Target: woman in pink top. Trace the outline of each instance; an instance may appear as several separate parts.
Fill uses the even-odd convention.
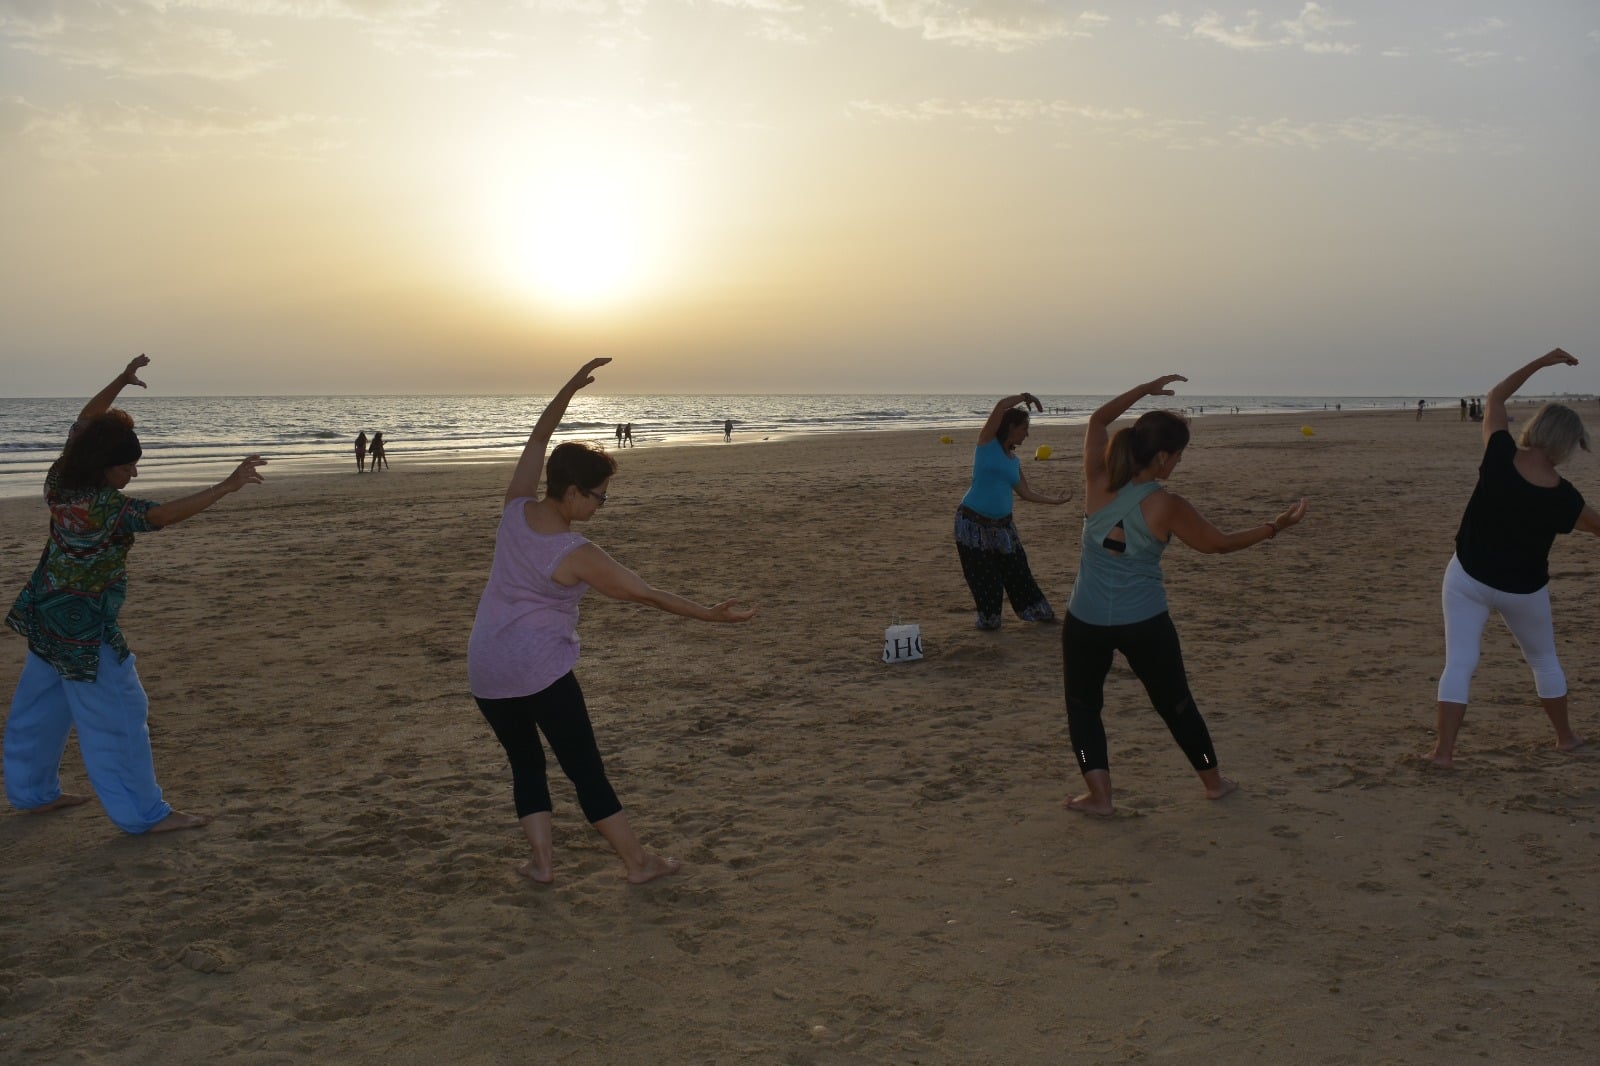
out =
[[[577,391],[593,381],[591,373],[611,359],[591,359],[556,395],[536,423],[505,494],[491,574],[477,612],[467,654],[472,695],[506,751],[511,764],[516,810],[533,855],[518,871],[539,884],[553,881],[552,816],[540,731],[576,789],[586,817],[619,854],[630,882],[643,883],[677,871],[678,860],[645,852],[634,833],[606,776],[580,688],[572,671],[578,657],[578,601],[590,586],[612,598],[646,604],[676,614],[711,622],[747,622],[756,612],[729,600],[707,607],[653,587],[572,529],[573,523],[589,521],[604,503],[616,463],[604,450],[566,442],[545,457],[549,441]],[[545,474],[546,494],[538,498],[541,468]]]

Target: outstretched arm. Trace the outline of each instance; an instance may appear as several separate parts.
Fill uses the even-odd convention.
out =
[[[558,427],[572,398],[580,389],[593,382],[592,372],[612,361],[608,356],[588,361],[554,396],[537,421],[523,450],[503,499],[507,503],[517,497],[536,497],[542,475],[549,441]]]
[[[1006,412],[1021,404],[1032,406],[1037,411],[1043,411],[1041,402],[1030,393],[1025,392],[1002,398],[996,405],[981,430],[978,439],[978,446],[987,444],[998,436],[1000,424]]]
[[[1072,498],[1072,493],[1070,489],[1063,495],[1057,496],[1044,495],[1032,489],[1025,476],[1019,469],[1019,481],[1014,491],[1017,496],[1027,501],[1044,504],[1057,505],[1069,502]]]
[[[129,385],[136,385],[142,388],[147,386],[139,378],[136,373],[151,362],[145,354],[140,354],[128,363],[127,367],[120,374],[88,401],[78,415],[78,421],[93,418],[109,410],[123,389]]]
[[[1562,349],[1556,348],[1515,371],[1491,389],[1487,395],[1483,423],[1483,436],[1486,443],[1493,433],[1506,429],[1508,424],[1506,403],[1539,369],[1557,365],[1578,365],[1578,360]]]
[[[667,612],[703,621],[733,623],[749,621],[755,614],[755,608],[737,608],[733,599],[707,607],[670,592],[654,588],[634,572],[619,563],[595,544],[586,544],[567,555],[553,574],[559,580],[565,579],[585,582],[603,594],[614,599],[645,604]]]
[[[1232,533],[1225,533],[1210,523],[1189,501],[1176,494],[1164,493],[1166,506],[1163,523],[1169,531],[1190,547],[1205,554],[1230,553],[1258,544],[1299,523],[1308,511],[1308,502],[1303,498],[1267,523]]]
[[[264,479],[257,468],[268,462],[259,455],[251,455],[246,458],[226,480],[200,492],[151,508],[147,514],[149,521],[157,527],[166,527],[185,520],[205,510],[226,496],[243,488],[247,485],[262,483]]]
[[[1166,396],[1175,395],[1169,385],[1178,381],[1187,382],[1188,378],[1178,374],[1169,374],[1134,387],[1104,404],[1091,415],[1086,431],[1084,458],[1085,479],[1091,484],[1104,477],[1105,469],[1105,452],[1108,441],[1108,426],[1145,396]]]

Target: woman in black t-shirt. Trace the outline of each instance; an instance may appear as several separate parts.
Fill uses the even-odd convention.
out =
[[[1600,516],[1555,469],[1577,448],[1589,449],[1589,436],[1577,413],[1559,403],[1545,406],[1532,418],[1515,442],[1507,429],[1506,401],[1538,370],[1552,365],[1577,365],[1577,359],[1558,348],[1512,373],[1489,392],[1482,426],[1486,446],[1477,481],[1456,537],[1456,549],[1442,583],[1447,660],[1438,685],[1437,742],[1427,759],[1443,768],[1452,768],[1456,740],[1465,716],[1470,681],[1478,661],[1483,628],[1491,610],[1498,611],[1514,635],[1534,675],[1538,695],[1556,734],[1556,747],[1568,752],[1584,744],[1568,723],[1566,680],[1556,655],[1549,592],[1548,553],[1556,535],[1579,530],[1600,536]]]

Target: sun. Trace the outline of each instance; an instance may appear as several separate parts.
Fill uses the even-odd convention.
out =
[[[531,167],[504,190],[491,223],[496,233],[498,271],[507,285],[520,294],[554,310],[579,313],[611,310],[641,299],[660,280],[663,238],[656,201],[635,171],[620,160],[589,158]]]

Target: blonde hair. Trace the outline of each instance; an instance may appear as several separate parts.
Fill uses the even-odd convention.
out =
[[[1575,447],[1590,451],[1589,435],[1579,415],[1568,406],[1552,403],[1541,408],[1520,432],[1519,444],[1526,448],[1535,448],[1543,452],[1554,466],[1568,459]]]

